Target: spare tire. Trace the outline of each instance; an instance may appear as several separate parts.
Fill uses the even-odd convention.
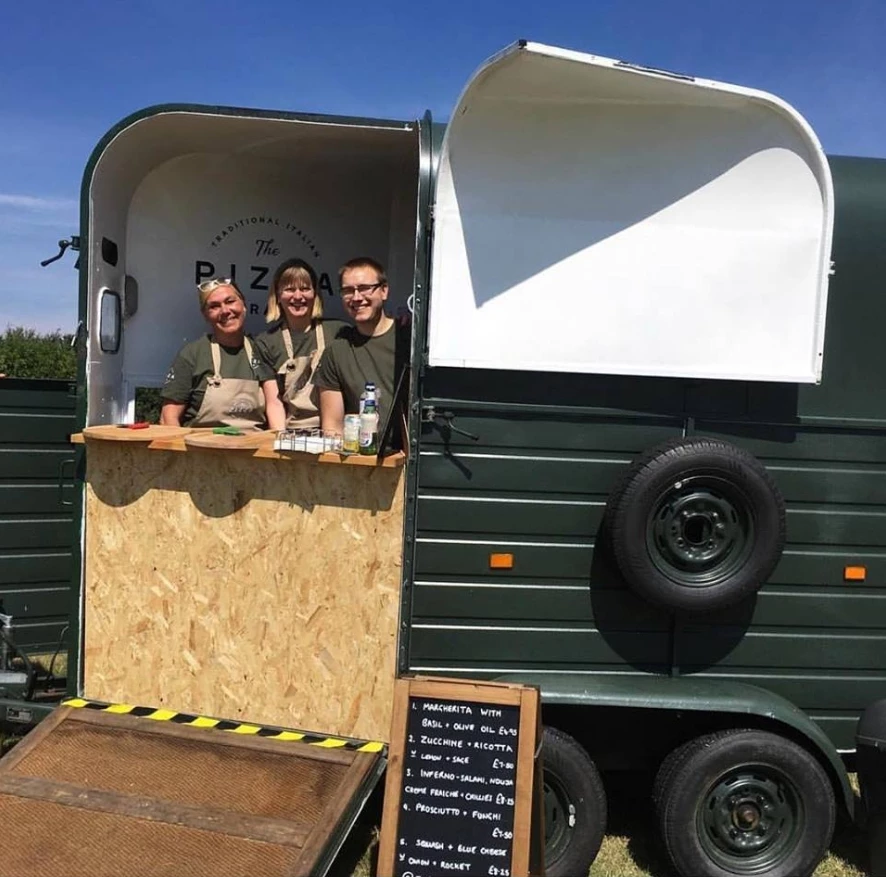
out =
[[[763,465],[751,454],[727,442],[713,438],[693,437],[672,440],[647,452],[630,466],[616,495],[610,499],[611,546],[620,571],[631,588],[651,602],[670,609],[698,612],[724,608],[753,595],[776,567],[786,539],[784,499]]]

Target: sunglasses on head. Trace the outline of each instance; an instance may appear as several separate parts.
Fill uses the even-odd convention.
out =
[[[210,292],[218,287],[233,284],[233,278],[219,278],[221,277],[205,280],[198,284],[198,290],[201,292]]]

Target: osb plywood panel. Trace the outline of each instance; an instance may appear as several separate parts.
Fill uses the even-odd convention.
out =
[[[232,452],[193,449],[185,453],[152,450],[132,444],[104,442],[87,446],[83,696],[100,700],[167,707],[175,710],[370,739],[388,740],[393,689],[403,517],[402,469],[319,465],[313,461],[257,460]]]

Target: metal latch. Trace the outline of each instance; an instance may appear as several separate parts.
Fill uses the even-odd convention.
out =
[[[6,718],[8,722],[25,724],[29,724],[33,722],[33,711],[27,708],[8,706],[6,710]]]
[[[440,429],[444,434],[444,440],[448,439],[448,434],[453,432],[464,436],[474,441],[480,441],[480,436],[467,431],[454,425],[455,414],[450,411],[443,411],[438,413],[433,406],[429,406],[422,409],[422,422],[428,423],[432,423]]]
[[[12,640],[13,619],[11,615],[0,613],[0,685],[26,685],[29,681],[29,674],[25,672],[10,670],[9,667],[13,652],[16,648]]]
[[[68,239],[63,239],[58,242],[59,252],[54,256],[40,262],[41,267],[45,267],[54,262],[61,259],[67,249],[70,248],[74,251],[80,251],[80,235],[73,235]],[[75,268],[78,266],[75,263]]]

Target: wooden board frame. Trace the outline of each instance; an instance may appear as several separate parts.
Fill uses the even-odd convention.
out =
[[[0,762],[0,795],[19,800],[26,810],[29,802],[47,802],[76,810],[145,822],[161,823],[262,843],[286,847],[294,851],[291,864],[284,873],[290,877],[305,877],[326,873],[363,803],[373,788],[385,763],[383,753],[323,749],[299,742],[283,741],[174,724],[126,715],[59,707]],[[224,754],[227,749],[243,760],[252,754],[286,756],[339,770],[335,791],[313,818],[293,815],[254,815],[221,806],[175,801],[138,784],[138,780],[129,791],[112,790],[91,780],[75,781],[56,777],[53,771],[20,769],[24,762],[53,743],[53,734],[77,725],[119,732],[122,741],[128,733],[167,740],[171,746],[191,742],[218,745],[218,771],[224,771]],[[54,854],[50,828],[48,839],[24,832],[9,840],[17,858],[38,861],[40,854]]]
[[[153,425],[137,430],[128,430],[122,426],[101,425],[84,428],[83,432],[71,435],[71,444],[85,444],[96,441],[137,443],[151,450],[186,452],[190,450],[236,452],[258,459],[292,460],[303,464],[310,463],[345,465],[349,466],[397,468],[405,465],[407,454],[403,451],[392,451],[380,458],[373,455],[346,454],[337,452],[325,452],[318,454],[295,451],[273,450],[276,431],[266,431],[237,436],[214,435],[211,428],[170,427]],[[404,438],[404,449],[408,445]]]
[[[533,838],[543,837],[543,808],[540,801],[541,786],[538,780],[541,775],[539,758],[541,749],[540,696],[538,689],[526,686],[448,678],[413,677],[398,679],[395,684],[389,752],[379,846],[377,874],[381,877],[390,877],[394,872],[403,779],[403,769],[410,698],[425,697],[482,704],[517,706],[520,712],[515,782],[514,831],[510,869],[511,877],[527,877],[532,873],[543,876],[543,859],[533,847]]]

